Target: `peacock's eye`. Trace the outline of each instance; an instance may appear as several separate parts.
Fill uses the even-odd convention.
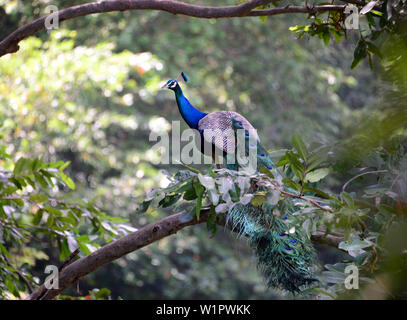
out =
[[[239,121],[236,123],[240,126],[242,126],[242,122],[240,121]]]

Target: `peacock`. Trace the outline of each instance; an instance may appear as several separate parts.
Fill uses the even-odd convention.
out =
[[[248,239],[250,246],[255,253],[258,267],[264,277],[266,284],[270,287],[286,290],[293,293],[297,293],[317,280],[313,277],[313,268],[316,259],[315,251],[308,237],[299,229],[289,232],[287,223],[290,219],[292,213],[296,211],[294,202],[291,198],[285,197],[279,200],[277,204],[273,206],[267,202],[259,206],[254,206],[250,203],[246,204],[237,204],[226,214],[226,221],[235,229],[239,228],[238,234]],[[198,130],[202,140],[206,143],[210,143],[213,147],[212,151],[219,148],[225,161],[221,164],[229,170],[239,170],[241,166],[238,159],[237,143],[234,144],[234,148],[229,148],[225,143],[225,137],[237,141],[238,131],[242,130],[244,134],[244,152],[247,156],[251,151],[255,152],[256,158],[255,171],[259,172],[264,167],[271,171],[275,178],[282,178],[265,148],[261,145],[257,132],[247,119],[238,113],[231,111],[220,111],[209,113],[201,112],[192,105],[184,95],[180,86],[179,81],[189,81],[183,72],[176,80],[168,80],[162,88],[174,91],[180,114],[190,128]],[[209,142],[205,135],[205,130],[220,130],[225,135],[211,136]],[[259,187],[255,186],[251,192],[256,192]],[[234,157],[234,161],[227,161]],[[200,152],[204,152],[203,147]]]

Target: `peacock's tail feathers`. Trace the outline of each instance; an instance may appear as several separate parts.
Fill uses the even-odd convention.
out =
[[[301,288],[308,285],[317,280],[313,278],[312,269],[315,264],[316,255],[310,240],[301,229],[292,228],[288,223],[291,213],[297,211],[291,198],[282,198],[275,207],[265,202],[260,206],[237,204],[228,212],[226,219],[231,228],[241,236],[245,236],[248,240],[256,255],[258,267],[263,274],[268,286],[283,289],[292,292],[299,292]],[[254,143],[250,139],[250,132],[245,129],[245,154],[249,154],[251,148],[256,148],[257,162],[257,172],[261,167],[265,167],[273,172],[274,176],[281,176],[266,150],[261,145],[258,140]],[[244,129],[242,123],[232,118],[232,126],[234,130]],[[228,166],[228,169],[239,170],[239,164],[236,160],[236,164]],[[236,157],[237,149],[235,154],[226,155],[226,157]],[[282,218],[274,213],[283,213]]]
[[[258,268],[262,273],[269,287],[273,287],[278,288],[292,292],[299,292],[301,287],[309,285],[316,280],[312,274],[312,268],[315,262],[315,252],[306,235],[300,230],[294,230],[288,225],[289,215],[287,211],[282,219],[273,214],[274,207],[268,204],[264,204],[259,206],[237,204],[227,213],[227,223],[241,236],[247,237],[251,247],[255,252]],[[277,205],[279,210],[285,206],[285,202],[290,201],[290,199],[284,199]]]

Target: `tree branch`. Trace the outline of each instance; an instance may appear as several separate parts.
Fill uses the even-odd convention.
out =
[[[349,184],[350,183],[360,177],[369,174],[375,174],[386,173],[389,171],[387,170],[377,170],[375,171],[370,171],[364,172],[353,177],[344,184],[342,188],[342,192],[344,192],[346,188]]]
[[[280,8],[275,8],[259,10],[254,10],[250,11],[249,16],[269,16],[281,14],[292,13],[304,13],[315,14],[320,12],[333,11],[343,11],[347,5],[332,5],[310,6],[312,7],[304,6],[292,6],[288,5]]]
[[[366,2],[363,0],[341,0],[339,1],[343,2],[356,5],[362,7],[362,8],[370,2]],[[380,5],[376,5],[372,8],[378,11],[382,10]]]
[[[209,210],[205,210],[201,212],[201,218],[198,222],[196,218],[189,218],[181,213],[175,214],[164,218],[156,222],[150,224],[122,238],[107,244],[91,254],[75,261],[64,268],[59,274],[59,289],[55,289],[47,290],[44,285],[40,286],[29,298],[31,300],[36,300],[40,298],[45,300],[54,298],[61,292],[83,277],[102,266],[119,258],[129,253],[139,249],[163,238],[173,234],[186,227],[204,222],[208,219]]]
[[[169,216],[148,225],[122,238],[107,244],[91,254],[75,261],[63,268],[59,275],[59,289],[46,289],[43,284],[34,292],[29,296],[28,300],[46,299],[53,299],[60,293],[83,277],[102,266],[115,260],[129,253],[139,249],[168,236],[176,233],[180,230],[186,227],[206,222],[209,215],[209,209],[205,209],[201,211],[199,222],[196,218],[180,213]],[[312,240],[317,242],[335,246],[337,247],[340,242],[343,241],[343,237],[335,235],[325,235],[323,231],[312,236]],[[221,226],[225,226],[225,219],[216,222]]]
[[[193,17],[202,18],[222,18],[264,16],[268,16],[289,13],[313,13],[329,11],[343,11],[346,5],[324,5],[312,7],[302,6],[287,6],[280,8],[275,8],[260,10],[252,10],[255,8],[269,3],[273,0],[251,0],[239,5],[231,6],[221,6],[219,7],[195,5],[173,0],[110,0],[108,1],[92,2],[63,9],[57,12],[59,22],[83,16],[94,14],[118,11],[137,10],[155,10],[164,11],[175,14],[180,14]],[[48,16],[44,16],[28,24],[17,29],[0,42],[0,57],[6,54],[19,51],[19,41],[25,39],[39,31],[45,29],[45,22]]]
[[[19,277],[25,284],[26,285],[29,292],[32,293],[34,292],[34,290],[29,280],[24,276],[22,272],[21,272],[10,263],[6,255],[2,253],[2,256],[7,265],[15,271]]]

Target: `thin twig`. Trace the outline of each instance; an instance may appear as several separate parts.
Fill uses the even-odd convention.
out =
[[[277,190],[280,191],[282,195],[283,194],[293,198],[297,198],[306,201],[312,205],[324,211],[330,212],[334,212],[333,211],[331,208],[322,206],[320,205],[315,201],[311,199],[298,195],[282,190]]]
[[[297,195],[293,193],[283,190],[282,190],[276,185],[274,181],[270,181],[276,190],[283,194],[292,198],[301,199],[322,210],[328,212],[333,212],[333,211],[330,207],[322,206],[316,201],[300,195]]]
[[[344,192],[349,183],[360,177],[364,175],[370,174],[374,174],[385,173],[389,171],[387,170],[378,170],[374,171],[368,171],[357,175],[353,177],[344,184],[342,188],[342,192]]]
[[[70,264],[75,257],[79,254],[80,250],[78,247],[77,249],[72,252],[63,262],[61,266],[60,266],[58,270],[61,272],[66,266]]]
[[[15,271],[20,278],[26,285],[29,292],[31,295],[34,291],[34,290],[29,280],[16,268],[10,263],[7,257],[3,252],[2,255],[2,256],[7,265]]]

